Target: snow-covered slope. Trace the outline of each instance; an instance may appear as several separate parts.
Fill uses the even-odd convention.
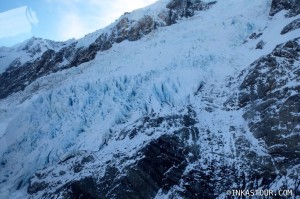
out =
[[[1,68],[6,70],[0,76],[1,85],[0,86],[0,100],[14,93],[25,89],[26,86],[40,77],[62,70],[77,66],[83,63],[93,60],[98,52],[105,51],[111,48],[113,44],[122,42],[126,40],[131,41],[136,41],[160,27],[173,25],[178,20],[184,17],[192,17],[196,11],[203,11],[208,9],[216,2],[209,2],[205,3],[200,1],[192,3],[192,4],[186,1],[176,1],[169,3],[166,1],[160,1],[150,7],[134,11],[130,14],[125,14],[113,23],[104,29],[92,33],[77,41],[70,40],[64,43],[62,48],[56,49],[47,49],[41,53],[41,55],[23,63],[19,62],[19,61],[23,55],[15,55],[17,58],[13,60],[10,59],[11,55],[7,56],[7,51],[16,51],[15,48],[9,49],[5,49],[3,57],[0,51],[0,57],[7,60]],[[33,53],[40,53],[40,47],[38,46]],[[55,42],[47,41],[47,43],[58,44]]]
[[[58,51],[59,50],[64,46],[69,44],[70,42],[71,41],[63,42],[55,42],[48,40],[46,40],[39,38],[32,37],[31,39],[25,41],[10,48],[8,47],[1,47],[0,50],[0,60],[1,64],[0,69],[0,74],[4,72],[6,71],[4,70],[12,70],[15,68],[20,66],[25,63],[36,59],[40,57],[46,50],[51,49]]]
[[[21,65],[15,66],[14,73],[3,72],[0,80],[9,84],[13,77],[16,83],[14,87],[1,91],[0,112],[0,198],[121,198],[225,198],[227,189],[291,189],[299,195],[299,126],[299,83],[297,75],[299,71],[299,42],[300,30],[294,27],[282,35],[284,28],[298,19],[297,9],[287,11],[288,7],[276,8],[278,1],[244,0],[194,1],[162,0],[151,6],[126,14],[105,29],[90,34],[79,40],[55,45],[43,40],[39,44],[42,48],[30,62],[28,51]],[[5,51],[11,61],[16,55],[3,48],[1,53]],[[265,103],[276,100],[280,97],[279,103]],[[284,67],[289,68],[295,75],[290,74]],[[269,73],[280,76],[275,79]],[[288,121],[292,114],[294,121]],[[272,95],[277,91],[284,93]],[[283,92],[288,86],[289,92]],[[267,60],[271,57],[271,65]]]

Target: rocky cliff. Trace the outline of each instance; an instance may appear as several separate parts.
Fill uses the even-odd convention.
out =
[[[24,63],[16,61],[1,74],[0,80],[1,129],[0,139],[2,146],[0,164],[0,196],[6,197],[37,198],[218,198],[234,198],[232,190],[271,190],[275,193],[268,198],[283,198],[277,194],[279,190],[291,190],[285,198],[300,198],[300,78],[300,34],[299,25],[300,3],[296,0],[275,0],[266,2],[259,0],[227,1],[167,0],[159,1],[151,7],[125,14],[107,29],[89,36],[93,41],[82,46],[83,40],[60,43],[53,43],[43,50],[31,52],[38,57]],[[260,194],[252,198],[263,198]]]

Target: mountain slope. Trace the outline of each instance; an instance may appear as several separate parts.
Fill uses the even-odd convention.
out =
[[[297,24],[299,4],[295,1],[228,0],[215,2],[164,0],[146,8],[125,15],[105,29],[91,34],[82,39],[44,51],[33,61],[14,68],[13,73],[3,72],[0,81],[15,82],[14,87],[1,88],[0,119],[0,196],[6,198],[214,198],[226,198],[226,191],[234,189],[292,189],[295,197],[299,197],[299,79],[299,39],[300,31]],[[65,60],[67,52],[72,53],[67,61],[56,61],[60,53]]]
[[[126,14],[105,29],[86,36],[78,41],[69,40],[68,45],[66,43],[60,44],[64,46],[54,50],[51,43],[55,46],[60,45],[56,42],[49,41],[39,42],[40,39],[33,38],[26,42],[23,47],[16,46],[10,49],[2,49],[0,56],[4,64],[1,68],[6,70],[0,76],[1,86],[0,99],[7,97],[11,94],[25,89],[27,85],[31,83],[40,77],[48,74],[80,65],[94,59],[98,51],[105,51],[111,48],[114,43],[119,43],[125,40],[131,41],[135,41],[148,34],[159,27],[172,25],[180,18],[193,16],[195,11],[202,11],[207,9],[216,2],[205,3],[200,1],[193,3],[189,3],[186,1],[174,1],[169,3],[162,1],[146,10],[136,11],[130,15]],[[16,51],[18,52],[21,50],[26,51],[32,59],[26,58],[19,57],[12,52]],[[11,54],[17,58],[11,59]],[[40,56],[33,56],[37,54]],[[165,8],[160,6],[166,6]]]

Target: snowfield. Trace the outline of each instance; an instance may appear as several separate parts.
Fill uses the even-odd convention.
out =
[[[203,143],[199,150],[203,152],[203,158],[198,163],[212,159],[218,160],[221,156],[213,156],[210,150],[224,155],[229,164],[235,162],[238,151],[233,142],[235,138],[229,132],[229,126],[235,126],[246,131],[237,132],[236,137],[242,136],[249,141],[251,150],[262,156],[267,154],[264,143],[256,139],[248,129],[248,125],[242,116],[244,110],[224,110],[223,106],[239,84],[229,78],[234,77],[260,57],[271,52],[276,46],[300,35],[299,29],[281,36],[280,32],[284,26],[298,17],[284,18],[285,10],[272,17],[268,16],[272,0],[220,0],[208,10],[196,12],[193,17],[180,20],[172,26],[161,27],[137,41],[124,41],[103,52],[98,52],[95,59],[75,67],[42,77],[27,86],[25,90],[15,93],[0,101],[0,198],[19,198],[30,197],[26,194],[29,179],[40,169],[52,166],[73,154],[95,152],[103,155],[96,164],[103,164],[112,157],[115,151],[121,151],[129,156],[135,153],[143,143],[148,143],[155,137],[164,134],[164,130],[160,128],[154,137],[142,136],[133,140],[109,141],[109,137],[113,136],[145,116],[154,113],[164,117],[180,110],[185,111],[192,105],[197,115],[197,129],[208,129],[225,144],[221,147],[216,143],[211,142]],[[133,20],[139,19],[145,14],[155,17],[169,1],[165,0],[145,8],[134,11],[128,15]],[[87,46],[98,36],[104,29],[80,39],[78,45]],[[264,33],[257,39],[248,39],[252,33]],[[256,49],[256,44],[263,39],[265,44],[263,49]],[[204,130],[199,136],[204,140],[208,135]],[[159,193],[155,198],[167,198],[165,194]],[[227,82],[232,82],[235,86],[229,86]],[[108,145],[102,149],[104,143]]]

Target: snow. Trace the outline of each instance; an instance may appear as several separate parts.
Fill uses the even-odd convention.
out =
[[[75,41],[73,40],[69,40],[65,42],[56,42],[49,40],[38,38],[33,37],[21,43],[15,45],[9,48],[10,47],[0,47],[0,63],[1,61],[0,70],[0,74],[4,72],[14,60],[18,61],[22,64],[26,63],[27,62],[32,61],[40,57],[46,50],[51,49],[57,52],[58,51],[65,46],[70,44]]]
[[[234,136],[229,130],[229,126],[239,126],[243,129],[247,126],[239,111],[226,111],[219,109],[232,92],[224,84],[227,77],[247,67],[260,56],[271,52],[277,43],[272,41],[283,42],[300,33],[296,30],[285,35],[279,35],[282,28],[294,18],[285,19],[282,12],[270,19],[268,15],[270,1],[252,0],[221,0],[210,9],[204,12],[197,12],[194,17],[180,21],[176,24],[169,27],[163,27],[151,33],[138,41],[133,42],[125,41],[119,44],[114,44],[112,48],[103,52],[99,52],[94,60],[76,67],[43,77],[30,84],[25,90],[10,96],[0,102],[0,148],[1,160],[7,162],[0,171],[0,193],[11,198],[18,197],[13,194],[18,183],[22,180],[27,181],[36,170],[48,164],[52,164],[77,151],[98,151],[111,130],[117,131],[152,111],[162,114],[170,114],[174,110],[182,108],[192,104],[196,107],[200,129],[209,129],[227,144],[219,149],[212,149],[217,153],[224,153],[233,161],[229,154],[235,154],[237,150],[232,142]],[[134,11],[128,15],[131,20],[139,20],[144,14],[155,16],[168,1],[164,0],[158,2],[151,6]],[[133,153],[135,149],[124,150],[148,140],[142,136],[130,146],[130,139],[103,151],[103,163],[116,150]],[[31,59],[26,52],[17,52],[15,47],[11,49],[1,49],[1,53],[6,55],[2,63],[10,62],[17,54],[24,63]],[[87,46],[92,42],[102,33],[110,30],[113,24],[107,28],[88,35],[78,41],[77,46]],[[265,155],[264,149],[248,130],[244,136],[249,140],[258,154]],[[216,99],[213,103],[199,104],[204,95],[197,96],[193,95],[204,81],[205,97],[212,97]],[[242,44],[253,32],[265,32],[259,39]],[[264,40],[267,44],[263,50],[256,50],[255,46],[260,40]],[[204,157],[213,158],[208,151],[210,146],[203,144]],[[5,173],[12,171],[5,184],[1,182]],[[211,105],[215,111],[211,113],[204,110],[207,105]],[[1,67],[0,73],[6,69]]]
[[[108,33],[109,34],[113,27],[121,20],[126,17],[131,21],[137,21],[141,19],[145,16],[150,16],[157,21],[161,21],[158,15],[166,10],[165,8],[169,0],[160,0],[151,5],[135,10],[130,13],[126,13],[119,18],[114,22],[109,25],[103,29],[98,30],[92,33],[86,35],[83,38],[79,39],[77,44],[76,45],[77,48],[83,47],[87,47],[96,40],[99,36],[100,35],[104,33]]]

